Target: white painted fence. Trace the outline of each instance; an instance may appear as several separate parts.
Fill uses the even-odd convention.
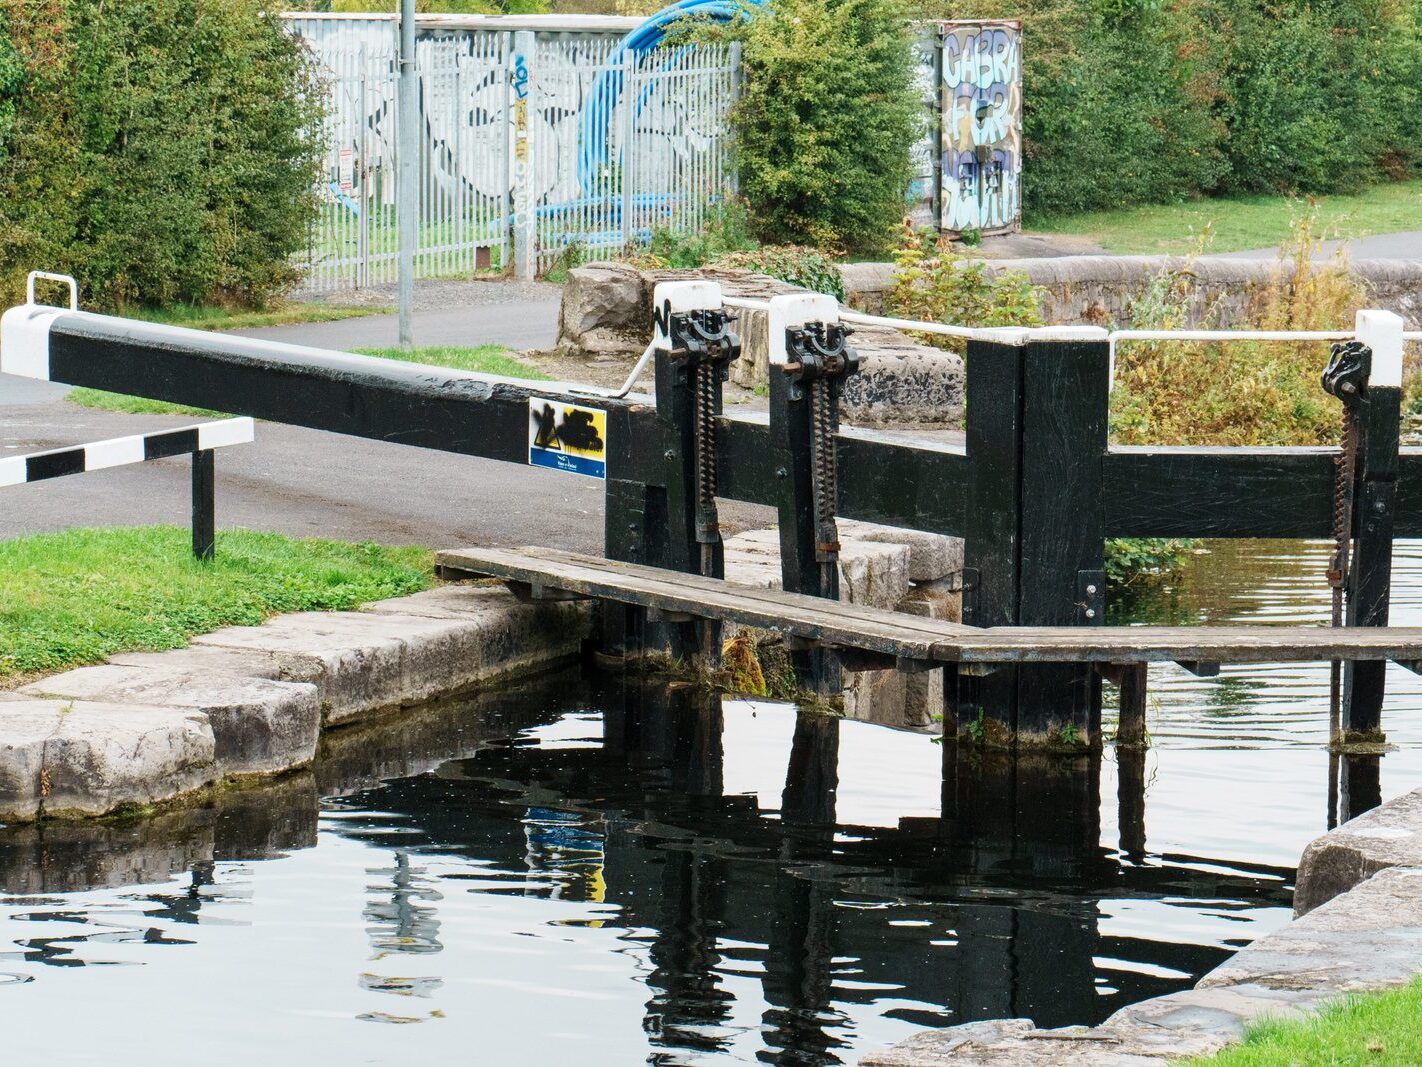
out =
[[[697,233],[712,207],[733,189],[726,163],[726,116],[735,91],[736,58],[732,49],[674,46],[639,58],[614,54],[629,20],[501,20],[421,18],[417,48],[422,134],[417,277],[466,276],[477,269],[509,267],[525,278],[567,259],[611,258],[657,229]],[[392,282],[396,279],[397,25],[393,18],[290,16],[288,26],[308,43],[329,83],[328,154],[319,189],[323,207],[310,239],[306,286],[317,291]]]

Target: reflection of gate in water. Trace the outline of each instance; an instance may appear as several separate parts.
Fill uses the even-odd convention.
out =
[[[702,227],[707,209],[731,189],[725,161],[725,116],[733,95],[734,57],[730,49],[691,47],[660,49],[641,57],[615,55],[624,27],[608,31],[560,32],[474,28],[423,30],[417,44],[422,130],[417,277],[457,276],[513,264],[523,273],[546,269],[563,257],[610,258],[658,228],[691,233]],[[329,87],[328,155],[318,186],[322,207],[309,244],[308,288],[329,289],[393,282],[396,278],[397,40],[393,19],[292,17],[288,24],[312,49]]]

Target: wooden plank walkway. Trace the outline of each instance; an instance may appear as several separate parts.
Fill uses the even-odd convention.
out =
[[[1422,628],[1347,628],[1280,626],[974,627],[775,590],[763,589],[553,549],[531,547],[517,549],[467,548],[437,553],[436,566],[445,577],[491,577],[528,586],[535,593],[562,592],[756,627],[835,647],[868,651],[904,660],[994,664],[1034,662],[1087,662],[1123,664],[1159,661],[1210,662],[1281,662],[1333,660],[1394,660],[1413,668],[1422,658]]]

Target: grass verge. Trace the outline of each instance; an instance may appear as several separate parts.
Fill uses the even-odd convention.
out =
[[[1416,980],[1405,987],[1374,994],[1346,998],[1307,1018],[1285,1022],[1263,1022],[1249,1028],[1243,1042],[1212,1057],[1188,1061],[1194,1067],[1337,1067],[1366,1064],[1370,1067],[1411,1067],[1422,1062],[1422,980]]]
[[[440,366],[480,373],[530,380],[549,380],[547,375],[516,358],[510,349],[496,345],[483,345],[471,347],[451,346],[433,346],[417,348],[407,353],[398,348],[360,348],[353,350],[359,353],[388,359]]]
[[[1121,254],[1187,254],[1197,248],[1200,237],[1208,226],[1213,233],[1207,252],[1222,253],[1278,246],[1289,238],[1292,221],[1299,213],[1297,200],[1277,195],[1191,201],[1172,205],[1145,206],[1056,217],[1030,217],[1024,221],[1027,231],[1081,235],[1093,239],[1109,252]],[[1355,238],[1384,233],[1422,229],[1422,180],[1372,186],[1359,194],[1316,197],[1318,228],[1340,238]]]
[[[135,306],[120,309],[116,313],[122,316],[161,324],[206,330],[248,329],[272,326],[327,322],[356,317],[394,313],[395,308],[357,306],[289,301],[276,304],[266,309],[233,309],[212,305],[177,304],[154,307]]]
[[[214,561],[203,565],[192,559],[190,533],[185,527],[157,527],[79,529],[0,542],[0,688],[40,674],[98,662],[119,652],[164,650],[184,646],[190,637],[233,624],[256,625],[272,614],[311,610],[347,610],[366,602],[420,591],[432,583],[432,555],[426,550],[286,537],[276,534],[245,531],[219,531]]]
[[[396,348],[359,348],[356,352],[388,359],[420,363],[529,380],[548,380],[548,376],[517,359],[509,349],[494,344],[470,347],[452,346],[434,346],[417,348],[408,353]],[[172,414],[204,417],[219,416],[219,412],[87,388],[75,388],[65,395],[69,401],[89,408],[133,414]]]

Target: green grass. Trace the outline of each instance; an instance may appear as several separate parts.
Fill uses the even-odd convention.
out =
[[[398,348],[357,348],[356,352],[388,359],[440,366],[475,372],[529,380],[549,380],[548,375],[514,357],[509,349],[496,345],[483,345],[471,347],[451,346],[418,347],[407,354]]]
[[[353,351],[382,358],[420,363],[529,380],[549,380],[547,375],[515,358],[509,349],[494,344],[471,347],[451,346],[434,346],[417,348],[407,354],[398,348],[360,348]],[[85,407],[132,414],[167,414],[209,417],[223,414],[213,411],[87,388],[75,388],[65,395],[67,400]]]
[[[1244,1042],[1211,1057],[1188,1061],[1189,1065],[1216,1067],[1344,1067],[1348,1065],[1368,1065],[1372,1067],[1413,1067],[1422,1061],[1422,978],[1405,987],[1374,994],[1346,998],[1309,1017],[1290,1022],[1263,1022],[1248,1028]]]
[[[351,306],[316,303],[285,302],[266,309],[233,309],[210,305],[176,304],[154,308],[139,306],[122,308],[115,314],[139,320],[203,330],[223,330],[250,329],[271,326],[327,322],[349,318],[393,313],[395,309],[384,307]]]
[[[367,602],[419,591],[432,583],[432,557],[428,550],[289,538],[276,534],[241,531],[219,531],[214,561],[203,565],[192,558],[189,530],[175,527],[75,529],[0,542],[0,687],[30,676],[97,662],[119,652],[181,648],[190,637],[233,624],[256,625],[272,614],[309,610],[346,610]]]
[[[1079,235],[1093,239],[1109,252],[1121,254],[1184,254],[1194,250],[1207,225],[1214,229],[1206,252],[1221,253],[1277,246],[1289,237],[1290,222],[1298,213],[1298,200],[1279,196],[1258,196],[1244,198],[1210,199],[1170,205],[1137,207],[1065,216],[1028,218],[1023,225],[1028,231]],[[1326,236],[1348,238],[1422,229],[1422,180],[1374,186],[1357,194],[1318,197],[1319,232]]]
[[[205,417],[218,416],[224,414],[215,411],[88,388],[76,387],[65,395],[65,399],[83,407],[132,414],[167,414]]]

